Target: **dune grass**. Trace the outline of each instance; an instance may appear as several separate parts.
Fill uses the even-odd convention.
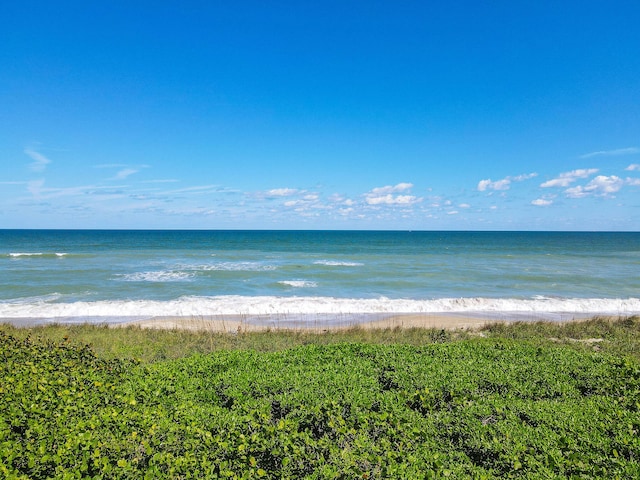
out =
[[[36,337],[56,342],[67,341],[90,345],[95,353],[102,358],[108,359],[119,358],[134,358],[143,362],[152,362],[186,357],[195,354],[204,354],[224,350],[253,350],[261,352],[275,352],[298,346],[309,345],[326,345],[342,343],[397,344],[422,345],[437,342],[459,340],[470,336],[469,332],[420,329],[389,329],[371,330],[355,327],[344,330],[330,330],[320,333],[301,329],[295,330],[276,330],[257,332],[228,333],[174,329],[149,329],[132,326],[113,328],[106,325],[70,325],[58,324],[26,328],[20,328],[5,324],[0,326],[0,331],[18,338]]]
[[[343,343],[359,343],[385,345],[402,344],[418,346],[436,343],[461,341],[480,336],[489,338],[521,340],[543,344],[561,344],[580,350],[607,352],[616,355],[628,355],[640,359],[640,316],[619,318],[606,318],[598,317],[588,320],[569,322],[534,322],[490,323],[476,330],[460,330],[424,329],[420,328],[366,329],[356,326],[343,330],[330,330],[319,333],[302,329],[255,332],[225,333],[204,331],[145,329],[135,326],[113,328],[106,325],[51,325],[26,328],[19,328],[6,324],[0,325],[0,331],[18,338],[39,337],[58,343],[67,340],[91,346],[96,355],[104,359],[125,358],[134,358],[145,363],[186,357],[193,354],[203,354],[223,350],[253,350],[261,352],[273,352],[304,345],[327,345]]]

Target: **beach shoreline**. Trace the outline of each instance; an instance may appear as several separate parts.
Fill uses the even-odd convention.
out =
[[[561,323],[584,320],[604,316],[595,314],[591,315],[561,314],[549,315],[527,313],[499,314],[491,315],[485,313],[481,314],[453,313],[400,313],[343,317],[328,315],[317,319],[313,316],[288,318],[268,316],[258,316],[246,317],[238,315],[219,317],[158,317],[115,324],[116,327],[136,326],[143,328],[194,330],[226,333],[290,330],[294,331],[317,332],[338,331],[352,329],[374,330],[397,329],[413,329],[476,330],[488,324],[502,323],[546,321]],[[606,318],[618,318],[614,314]]]
[[[364,330],[413,329],[476,330],[488,324],[502,323],[547,321],[557,323],[585,320],[596,317],[619,318],[620,315],[587,314],[535,312],[497,312],[493,313],[481,312],[471,313],[444,312],[438,313],[331,314],[283,315],[240,315],[180,316],[176,315],[158,316],[89,317],[17,318],[0,318],[0,324],[4,323],[19,327],[27,328],[58,324],[67,325],[86,325],[107,326],[113,328],[136,327],[146,329],[181,330],[226,333],[261,332],[268,331],[295,331],[316,332],[341,331],[355,328]]]
[[[240,316],[227,316],[223,318],[161,317],[115,324],[112,326],[119,327],[136,326],[142,328],[193,330],[226,333],[272,331],[285,330],[298,330],[308,332],[318,332],[346,330],[355,328],[366,329],[387,329],[404,328],[445,329],[449,330],[462,329],[477,329],[488,323],[495,323],[495,321],[480,317],[457,315],[396,314],[357,321],[337,318],[332,321],[321,320],[281,319],[264,317],[258,318],[254,317],[247,319]]]

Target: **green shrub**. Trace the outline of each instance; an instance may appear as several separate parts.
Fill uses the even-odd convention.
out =
[[[28,338],[20,339],[0,333],[0,476],[12,478],[402,478],[636,478],[640,475],[640,364],[634,359],[519,341],[484,339],[419,346],[346,343],[331,345],[308,345],[277,352],[225,351],[144,365],[126,360],[102,360],[86,346]]]

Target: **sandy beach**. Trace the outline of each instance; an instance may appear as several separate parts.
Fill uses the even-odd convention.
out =
[[[364,329],[421,328],[429,329],[433,328],[450,330],[461,329],[476,329],[486,324],[504,320],[495,320],[486,318],[452,315],[398,314],[378,319],[363,321],[338,320],[331,322],[315,322],[290,320],[286,321],[270,320],[266,318],[248,320],[240,316],[212,317],[205,318],[183,317],[160,317],[123,323],[113,324],[112,327],[126,327],[132,325],[144,328],[189,330],[232,333],[277,330],[301,330],[313,332],[321,332],[333,330],[342,330],[356,327]]]
[[[93,316],[36,318],[0,318],[0,322],[26,328],[54,324],[87,324],[120,328],[132,326],[151,329],[200,331],[226,333],[273,331],[294,331],[317,332],[337,331],[357,328],[366,330],[377,329],[410,329],[414,328],[456,330],[474,330],[488,324],[499,323],[547,321],[558,323],[584,320],[595,317],[619,318],[619,315],[575,314],[559,314],[514,312],[510,314],[498,313],[494,315],[453,313],[406,313],[360,314],[272,315],[221,315],[197,316],[175,315],[144,317],[97,317]]]

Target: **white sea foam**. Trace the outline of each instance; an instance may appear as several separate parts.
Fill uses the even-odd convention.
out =
[[[329,260],[320,260],[312,262],[316,265],[333,266],[362,266],[365,264],[358,262],[341,261]]]
[[[640,314],[640,298],[615,299],[581,298],[496,299],[488,298],[445,298],[430,300],[390,299],[382,297],[374,299],[349,299],[327,297],[219,296],[204,297],[186,296],[169,301],[129,300],[64,303],[41,299],[26,302],[22,299],[0,302],[0,318],[111,317],[170,316],[255,315],[319,315],[324,314],[345,315],[358,313],[365,314],[419,313],[430,314],[463,314],[504,317],[512,314],[529,316],[535,318],[550,314],[563,314],[567,316],[610,315],[622,316]]]
[[[12,252],[5,255],[12,258],[29,257],[63,257],[68,255],[68,253],[57,252],[53,253],[35,252]]]
[[[166,282],[183,281],[188,280],[193,277],[193,273],[180,271],[151,271],[147,272],[137,272],[129,274],[118,275],[123,281],[138,282]]]
[[[289,280],[287,281],[280,281],[277,283],[284,285],[293,287],[298,288],[312,288],[317,287],[317,283],[312,281],[298,280]]]
[[[185,269],[205,271],[247,271],[251,272],[268,271],[276,270],[278,266],[254,262],[245,261],[243,262],[221,262],[212,264],[184,266]]]

